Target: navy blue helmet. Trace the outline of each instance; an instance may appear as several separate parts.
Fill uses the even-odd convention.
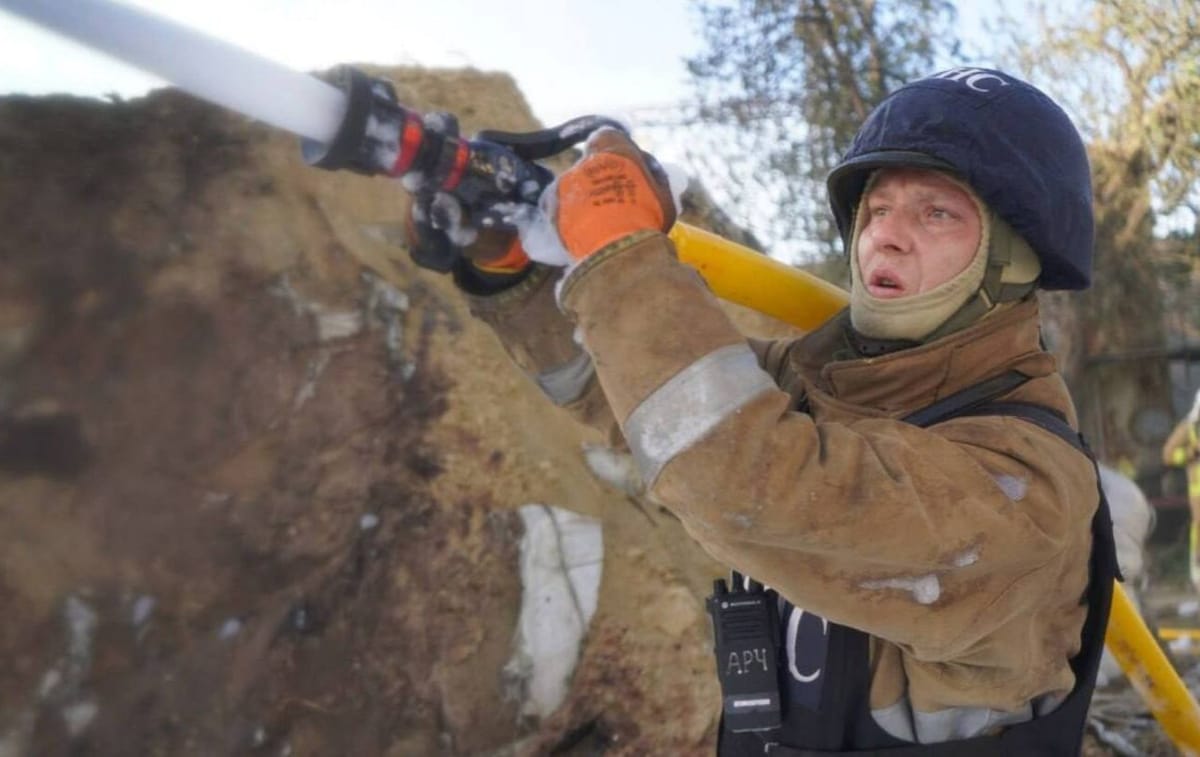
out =
[[[982,68],[956,68],[908,83],[889,95],[868,116],[842,160],[827,178],[831,206],[843,241],[849,244],[854,214],[870,172],[886,166],[914,166],[948,171],[972,187],[986,204],[1029,243],[1043,266],[1039,286],[1045,289],[1084,289],[1090,285],[1094,236],[1090,167],[1081,137],[1064,111],[1042,91],[1004,72]]]

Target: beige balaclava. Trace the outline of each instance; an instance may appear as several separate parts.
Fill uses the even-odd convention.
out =
[[[851,323],[859,334],[873,339],[927,342],[961,329],[994,311],[999,304],[1019,300],[1032,291],[1041,272],[1040,262],[1030,246],[1002,219],[995,215],[970,187],[950,175],[952,180],[965,190],[978,207],[981,220],[980,243],[972,260],[964,270],[950,280],[927,292],[897,299],[882,299],[872,296],[863,285],[858,262],[858,243],[868,215],[862,211],[867,195],[880,172],[875,171],[866,183],[855,216],[850,245],[851,286],[850,309]]]

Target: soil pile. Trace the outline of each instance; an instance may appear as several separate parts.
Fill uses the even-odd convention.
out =
[[[700,754],[710,751],[718,699],[702,599],[722,569],[693,547],[673,518],[593,474],[586,460],[606,447],[548,404],[508,362],[491,333],[471,318],[449,280],[416,268],[396,241],[408,199],[397,182],[308,168],[293,138],[169,89],[132,102],[10,97],[0,100],[0,635],[0,757],[30,754],[163,755]],[[596,518],[603,524],[605,555],[599,601],[566,702],[543,721],[520,717],[521,685],[506,674],[520,601],[518,508],[531,503],[562,507]],[[411,108],[457,112],[465,131],[538,127],[510,77],[473,71],[387,70]],[[740,311],[747,329],[779,329]]]

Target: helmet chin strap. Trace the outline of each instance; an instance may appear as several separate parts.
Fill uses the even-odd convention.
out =
[[[1005,222],[989,210],[986,215],[991,232],[988,236],[987,265],[983,280],[976,293],[938,327],[921,339],[922,343],[932,341],[971,325],[994,311],[998,305],[1022,300],[1034,292],[1041,268],[1036,255],[1025,241]]]

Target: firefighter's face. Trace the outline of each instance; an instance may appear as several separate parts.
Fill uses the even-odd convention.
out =
[[[858,240],[857,256],[861,281],[871,296],[882,299],[894,299],[924,293],[952,279],[968,267],[979,248],[982,225],[978,206],[963,187],[937,171],[913,168],[888,168],[880,171],[863,202],[868,215]]]

